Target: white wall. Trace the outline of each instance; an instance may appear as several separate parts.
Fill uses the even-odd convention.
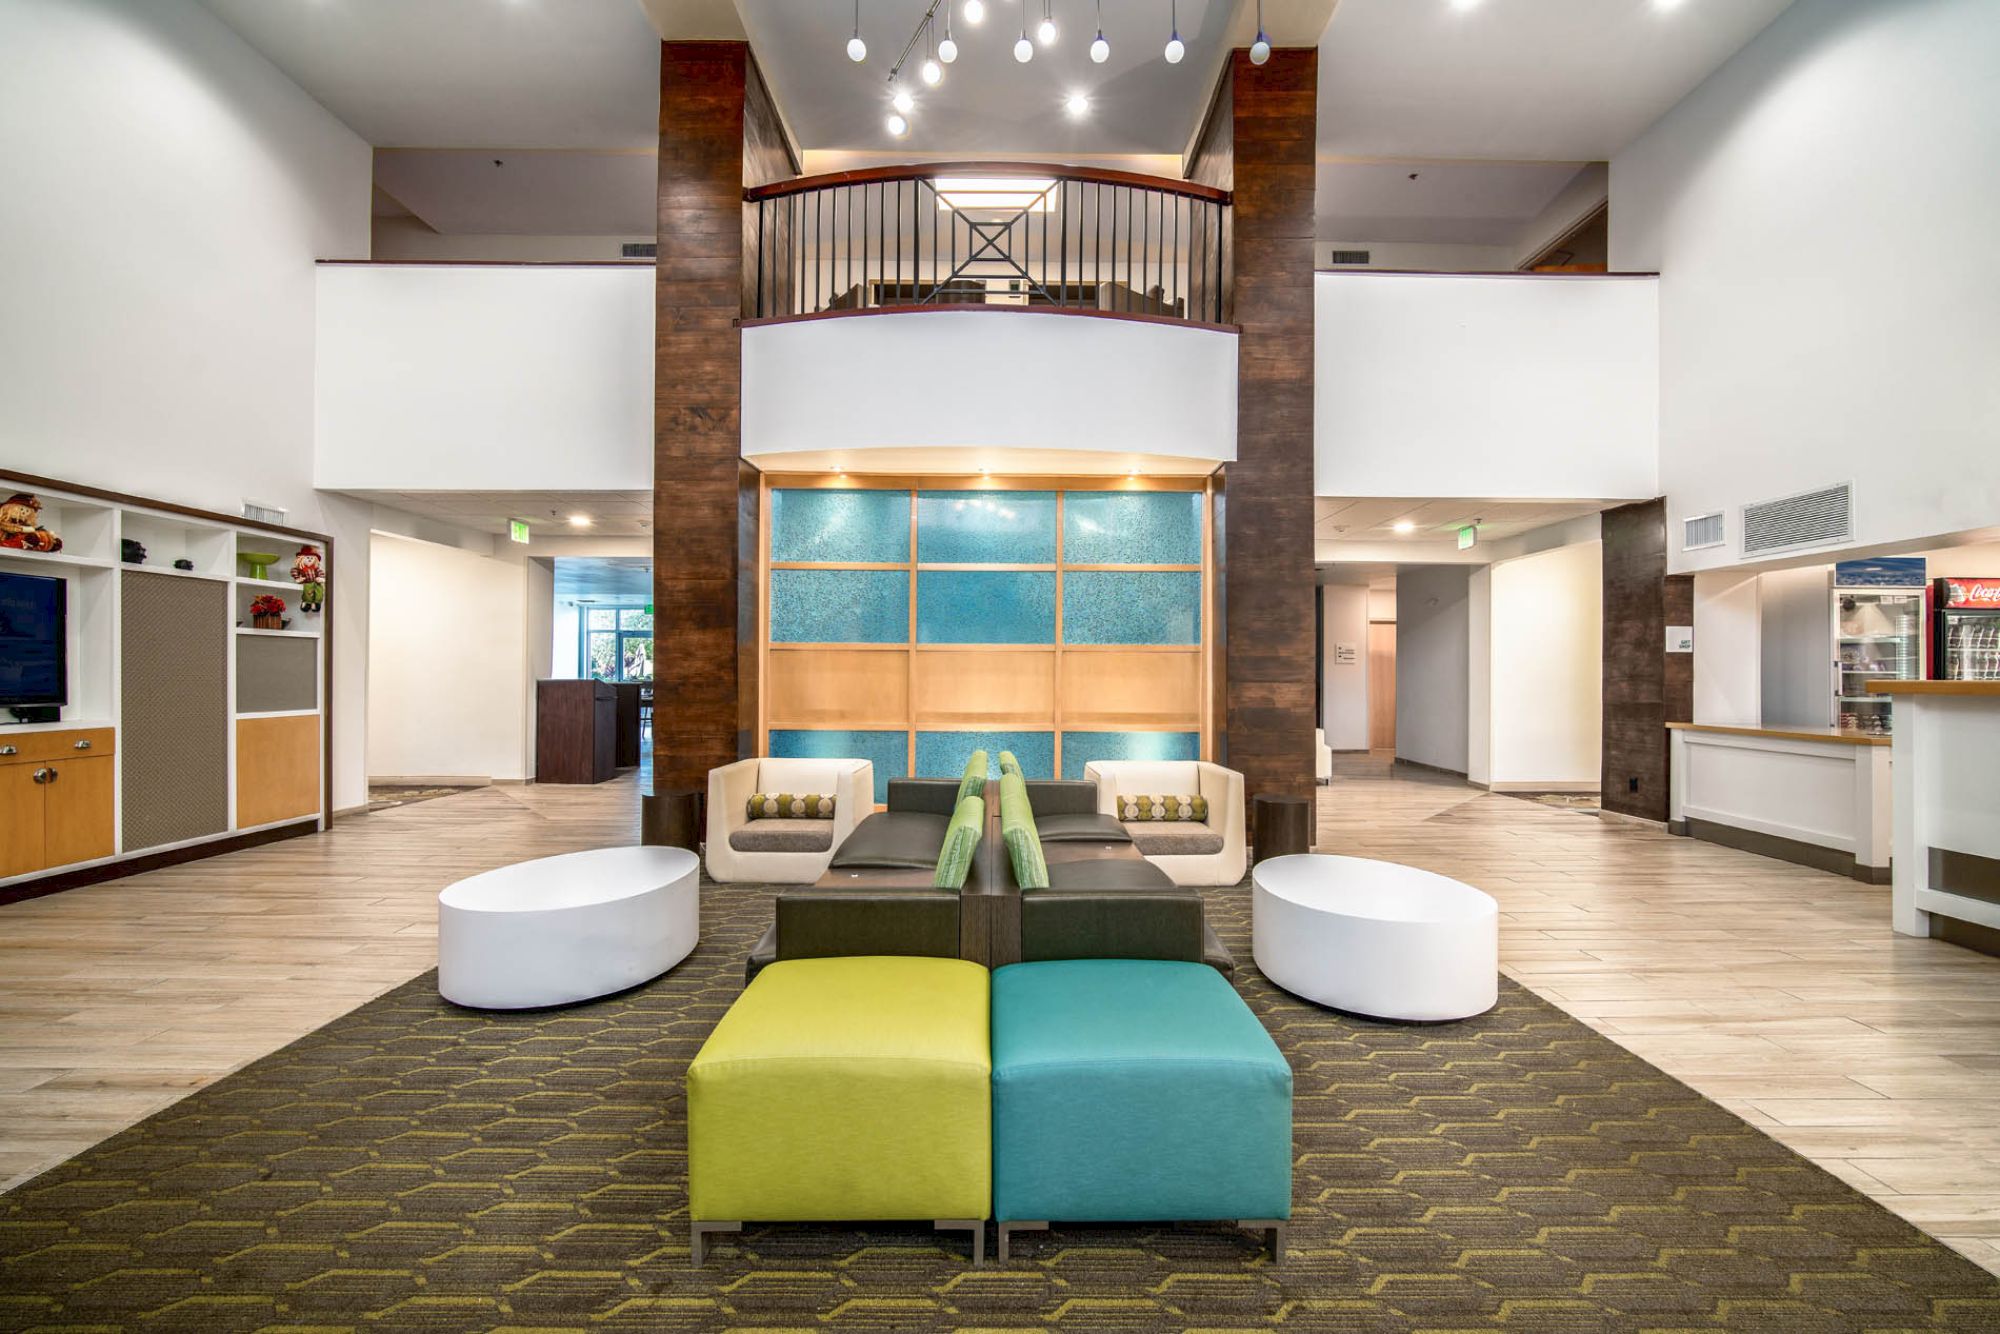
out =
[[[368,587],[367,505],[313,492],[314,260],[369,255],[370,148],[193,0],[8,0],[0,5],[0,164],[0,466],[233,514],[246,498],[287,508],[291,524],[333,534],[329,608],[336,633],[333,749],[335,809],[364,804]]]
[[[1322,721],[1328,746],[1335,751],[1365,751],[1368,747],[1368,616],[1369,589],[1358,585],[1326,585],[1321,589],[1323,600],[1323,638],[1322,651],[1324,716]],[[1343,665],[1337,661],[1336,646],[1345,645],[1354,650],[1353,662]]]
[[[1469,781],[1484,785],[1492,780],[1492,636],[1493,590],[1492,566],[1475,569],[1468,578],[1467,607],[1468,645],[1467,761],[1466,770]]]
[[[1588,543],[1558,548],[1490,566],[1490,619],[1489,692],[1486,721],[1490,734],[1487,782],[1496,788],[1597,789],[1601,778],[1602,543]]]
[[[318,269],[317,484],[323,487],[352,489],[649,490],[652,484],[654,271],[651,266],[333,266]]]
[[[1460,565],[1400,569],[1395,590],[1397,634],[1396,681],[1396,753],[1398,758],[1461,773],[1468,769],[1469,621],[1469,569]]]
[[[1648,499],[1657,494],[1657,305],[1654,279],[1556,275],[1480,276],[1391,274],[1356,271],[1316,275],[1315,378],[1316,493],[1345,496],[1422,496],[1442,494],[1489,497]]]
[[[1762,725],[1773,727],[1826,727],[1833,724],[1831,692],[1832,628],[1829,568],[1823,565],[1764,572],[1758,579]]]
[[[1237,338],[1233,333],[1152,323],[1011,310],[896,313],[752,327],[743,332],[743,452],[746,456],[886,447],[1016,448],[1157,455],[1229,462],[1236,457]]]
[[[1675,572],[1734,563],[1738,505],[1848,480],[1856,484],[1855,547],[1904,542],[2000,522],[2000,375],[2000,251],[1992,237],[2000,197],[2000,6],[1992,0],[1819,0],[1795,4],[1612,162],[1612,266],[1660,270],[1662,467],[1670,521],[1716,508],[1730,510],[1730,547],[1669,555]]]
[[[1761,696],[1762,662],[1761,616],[1758,575],[1722,569],[1694,575],[1694,685],[1693,722],[1753,727],[1762,725]]]
[[[373,539],[369,660],[368,758],[371,777],[522,780],[532,775],[532,668],[546,652],[550,631],[545,613],[531,625],[531,600],[550,596],[548,579],[531,580],[532,563],[378,533]]]

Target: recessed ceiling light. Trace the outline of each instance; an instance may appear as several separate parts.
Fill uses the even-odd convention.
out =
[[[579,513],[569,515],[567,521],[570,526],[579,528],[590,527],[593,522],[592,517],[586,514]]]
[[[1072,92],[1065,101],[1065,109],[1072,118],[1081,118],[1089,113],[1091,106],[1091,101],[1087,94],[1080,92]]]
[[[1398,534],[1408,534],[1415,531],[1416,525],[1413,521],[1406,519],[1396,521],[1392,526],[1392,530]]]
[[[1654,7],[1661,12],[1669,12],[1680,7],[1682,0],[1654,0]]]
[[[1468,12],[1478,7],[1482,0],[1451,0],[1452,8],[1459,12]]]

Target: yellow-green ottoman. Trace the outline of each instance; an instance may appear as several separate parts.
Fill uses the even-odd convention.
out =
[[[745,1222],[931,1220],[938,1229],[971,1229],[973,1263],[984,1259],[984,1223],[991,1205],[991,1073],[988,971],[964,960],[909,956],[861,956],[779,961],[764,967],[718,1024],[687,1071],[691,1262],[704,1262],[707,1233],[739,1231]]]

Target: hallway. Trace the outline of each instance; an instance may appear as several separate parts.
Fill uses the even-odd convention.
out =
[[[1359,756],[1342,758],[1318,805],[1320,850],[1400,860],[1463,879],[1495,894],[1503,910],[1502,964],[1508,974],[1990,1268],[2000,1267],[2000,960],[1888,933],[1886,890],[1580,812],[1557,809]],[[0,915],[0,1181],[9,1187],[433,966],[436,891],[454,879],[505,862],[634,838],[637,782],[629,776],[597,788],[495,786],[340,821],[332,832],[2,908]]]

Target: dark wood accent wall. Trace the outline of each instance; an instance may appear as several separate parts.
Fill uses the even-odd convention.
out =
[[[1603,584],[1602,801],[1604,810],[1661,822],[1668,818],[1670,748],[1665,723],[1692,720],[1693,655],[1665,653],[1665,627],[1692,624],[1693,577],[1667,575],[1667,536],[1663,499],[1609,509],[1602,517]]]
[[[1313,795],[1312,739],[1315,714],[1314,596],[1313,273],[1317,51],[1281,48],[1262,67],[1251,64],[1246,50],[1234,51],[1186,168],[1191,180],[1233,191],[1224,264],[1224,319],[1240,325],[1237,459],[1223,470],[1225,496],[1217,529],[1219,608],[1218,680],[1227,694],[1217,748],[1223,762],[1244,773],[1247,793]]]
[[[741,334],[737,323],[756,279],[746,259],[746,228],[755,228],[741,193],[796,169],[783,127],[745,42],[662,43],[656,292],[654,572],[657,650],[654,758],[656,788],[705,787],[707,771],[747,754],[756,710],[756,505],[743,502],[746,468],[740,456]]]

